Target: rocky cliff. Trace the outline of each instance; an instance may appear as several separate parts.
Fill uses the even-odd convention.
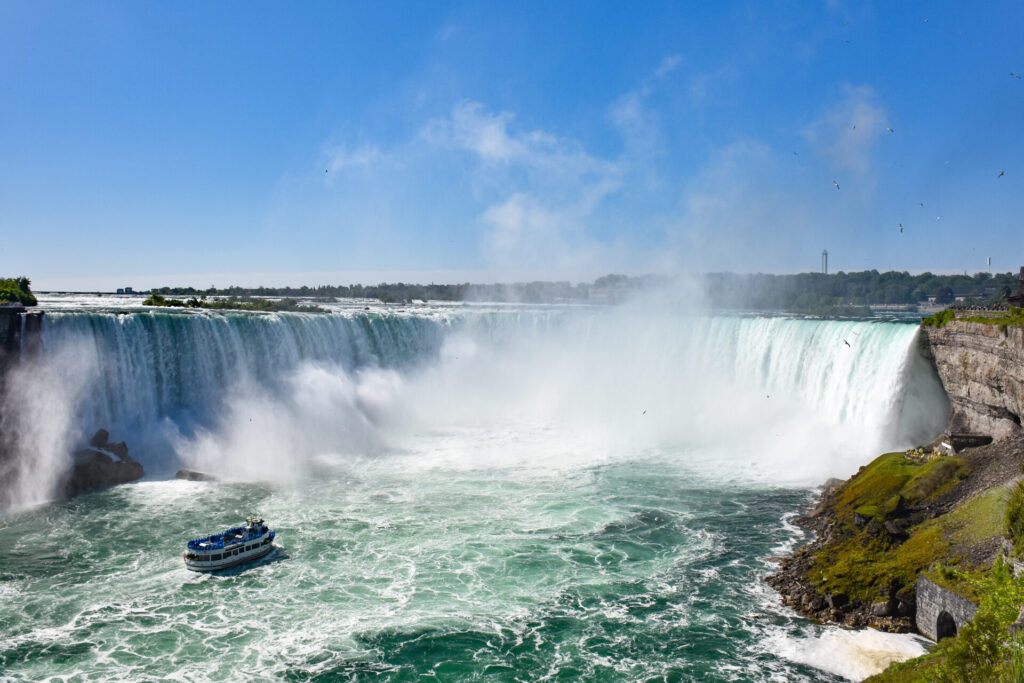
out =
[[[949,431],[987,434],[998,440],[1020,429],[1024,406],[1024,327],[989,324],[960,320],[951,320],[940,327],[922,326],[921,343],[925,354],[932,358],[950,402]]]

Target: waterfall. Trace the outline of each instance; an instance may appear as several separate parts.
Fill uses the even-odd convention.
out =
[[[879,448],[903,447],[933,436],[944,425],[944,396],[931,368],[918,356],[915,326],[893,322],[808,320],[779,317],[712,316],[625,308],[427,308],[411,313],[353,311],[323,315],[144,311],[136,312],[56,311],[47,313],[40,356],[13,377],[3,417],[22,434],[20,462],[9,477],[17,500],[46,498],[69,451],[101,426],[126,440],[151,473],[183,463],[220,470],[253,461],[259,469],[301,470],[305,459],[323,453],[367,453],[394,450],[408,434],[509,427],[541,454],[572,440],[567,450],[579,455],[684,447],[701,453],[722,442],[734,450],[791,451],[803,458],[820,443],[852,453],[841,458],[843,467]]]

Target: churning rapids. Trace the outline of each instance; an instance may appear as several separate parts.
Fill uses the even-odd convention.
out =
[[[46,299],[42,349],[10,377],[3,419],[22,434],[15,473],[2,484],[12,505],[0,517],[0,680],[332,680],[356,678],[467,680],[854,680],[922,650],[914,638],[817,626],[786,610],[763,582],[769,556],[781,554],[804,538],[789,521],[828,476],[847,476],[875,455],[932,437],[943,425],[946,407],[936,377],[917,352],[915,324],[699,315],[652,304],[626,307],[337,305],[329,315],[144,311],[131,302],[81,296]],[[148,474],[139,482],[61,502],[47,502],[68,454],[102,426],[127,443]],[[278,550],[264,562],[211,576],[184,570],[181,553],[187,538],[234,523],[256,511],[277,531]],[[215,484],[170,479],[180,466],[220,476]]]

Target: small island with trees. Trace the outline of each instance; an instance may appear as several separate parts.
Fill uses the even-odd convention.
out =
[[[317,306],[300,304],[295,298],[269,299],[235,296],[214,300],[206,300],[205,295],[201,298],[193,297],[187,300],[165,298],[163,295],[154,292],[142,304],[146,306],[194,308],[221,310],[234,310],[268,312],[327,313],[327,309]]]
[[[20,304],[24,306],[36,306],[38,302],[30,289],[31,280],[27,277],[21,276],[13,278],[0,278],[0,304],[10,303],[13,304]]]

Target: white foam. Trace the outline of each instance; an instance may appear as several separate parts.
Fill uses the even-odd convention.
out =
[[[824,627],[818,635],[810,637],[796,637],[790,632],[779,632],[769,637],[765,643],[765,650],[797,663],[804,664],[854,681],[858,681],[881,672],[892,663],[904,661],[926,654],[926,640],[917,635],[884,633],[873,629],[849,630],[836,627]]]

